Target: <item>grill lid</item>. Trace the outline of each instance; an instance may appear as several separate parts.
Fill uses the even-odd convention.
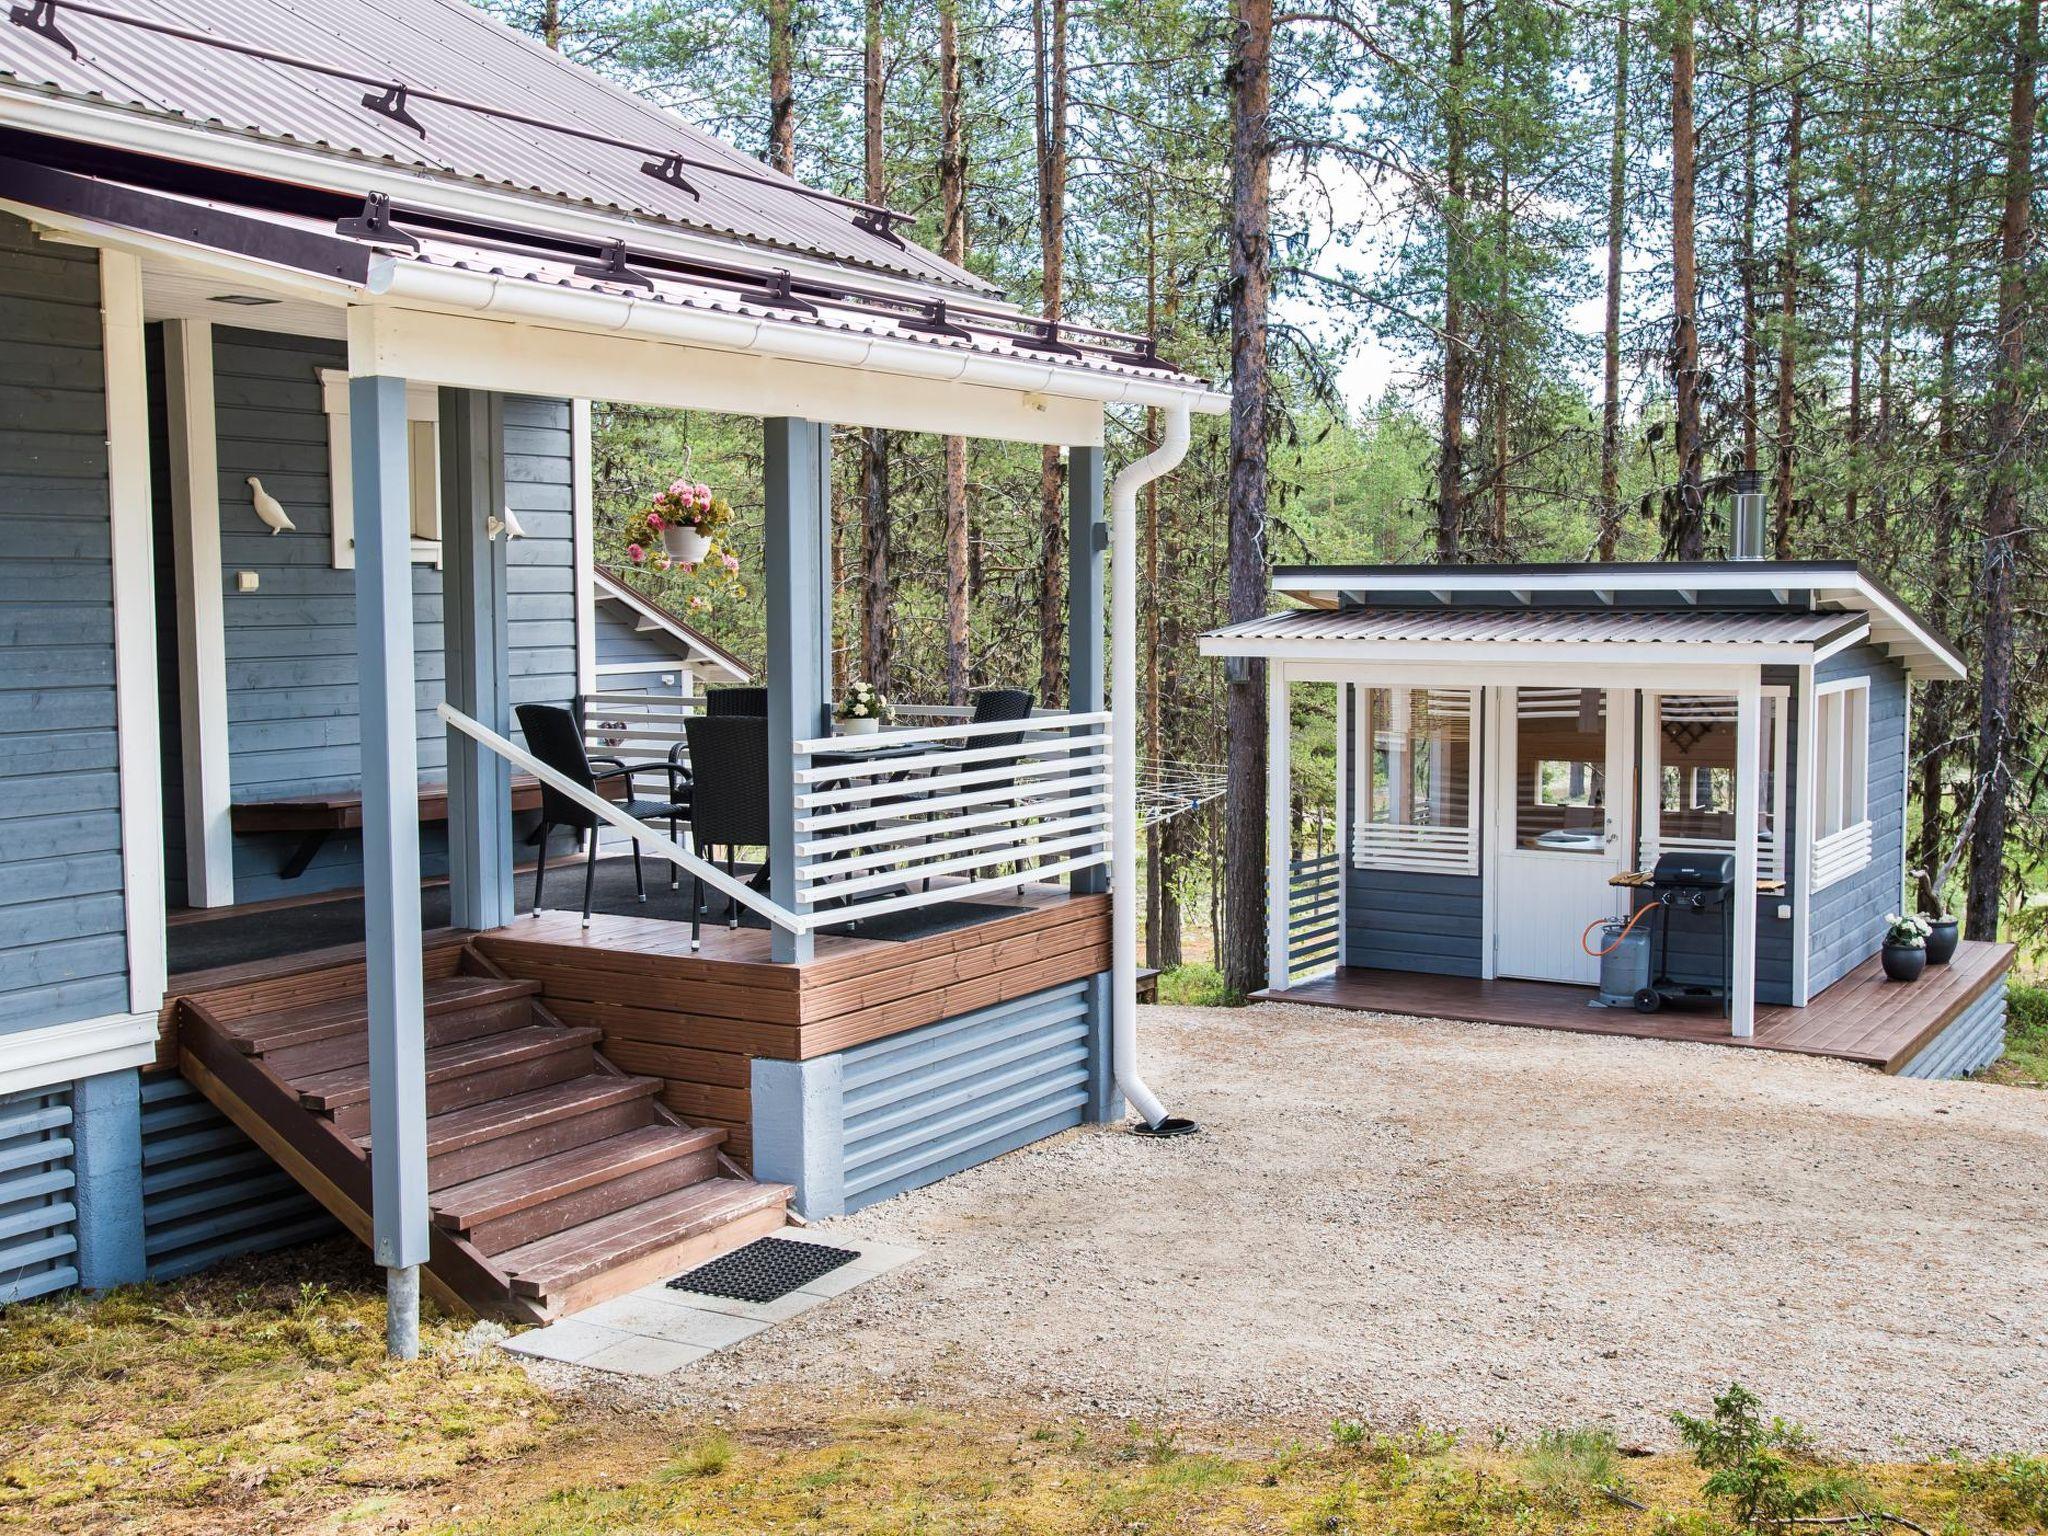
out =
[[[1735,856],[1731,853],[1695,851],[1667,851],[1659,856],[1653,874],[1653,884],[1660,887],[1731,887],[1735,878]]]

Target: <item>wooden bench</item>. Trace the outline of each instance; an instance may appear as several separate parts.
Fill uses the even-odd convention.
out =
[[[284,881],[299,878],[333,833],[362,829],[363,821],[361,792],[337,792],[235,803],[231,806],[231,827],[235,833],[296,833],[300,841],[279,872]],[[445,784],[422,784],[419,789],[418,820],[423,825],[448,820],[448,790]],[[514,814],[539,810],[541,799],[539,780],[527,775],[515,775],[511,781],[511,801]],[[618,780],[602,785],[600,790],[620,799],[624,797]]]

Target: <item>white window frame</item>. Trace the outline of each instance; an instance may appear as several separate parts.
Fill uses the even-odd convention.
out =
[[[1356,682],[1356,704],[1351,764],[1353,803],[1351,843],[1353,867],[1457,875],[1477,875],[1480,867],[1479,832],[1483,777],[1480,756],[1480,710],[1482,695],[1480,688],[1438,688],[1433,685],[1388,685]],[[1468,750],[1467,822],[1462,829],[1395,821],[1375,821],[1372,816],[1374,742],[1371,703],[1373,692],[1408,695],[1418,686],[1432,693],[1463,693],[1468,701]]]
[[[1670,690],[1643,694],[1643,738],[1640,767],[1640,816],[1641,868],[1652,868],[1660,852],[1675,848],[1734,852],[1734,839],[1664,839],[1661,832],[1663,789],[1661,751],[1662,702],[1668,697],[1726,698],[1732,729],[1737,696],[1725,690]],[[1772,743],[1770,815],[1771,836],[1758,839],[1758,878],[1765,881],[1787,879],[1786,811],[1791,688],[1775,683],[1760,688],[1761,722]],[[1683,794],[1691,796],[1693,785],[1683,785]]]
[[[410,544],[413,563],[441,566],[438,442],[438,386],[408,381],[406,388],[414,535]],[[355,553],[349,387],[351,375],[343,369],[319,369],[324,411],[328,420],[332,547],[332,569],[354,569]],[[422,527],[432,527],[434,537],[422,536]],[[420,448],[432,444],[432,452],[423,454]]]
[[[1812,887],[1816,892],[1851,876],[1871,863],[1874,839],[1869,814],[1870,714],[1871,680],[1866,676],[1821,683],[1815,686],[1813,803],[1809,813],[1813,851]]]

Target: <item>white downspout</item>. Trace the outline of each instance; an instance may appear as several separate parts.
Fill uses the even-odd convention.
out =
[[[1136,503],[1139,489],[1177,468],[1185,456],[1190,442],[1190,410],[1185,403],[1164,407],[1164,436],[1159,448],[1123,469],[1113,480],[1110,493],[1112,592],[1112,874],[1113,898],[1112,993],[1113,1070],[1118,1087],[1150,1128],[1158,1128],[1169,1118],[1163,1105],[1138,1075],[1136,1027],[1138,951],[1137,677]]]

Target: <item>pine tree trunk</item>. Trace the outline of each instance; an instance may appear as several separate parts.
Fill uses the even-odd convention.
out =
[[[541,40],[548,49],[559,52],[561,48],[563,29],[560,0],[544,0],[540,22]]]
[[[1603,377],[1598,559],[1609,562],[1617,558],[1621,516],[1619,484],[1621,393],[1621,311],[1626,209],[1627,129],[1630,16],[1625,4],[1616,25],[1613,121],[1611,131],[1607,218],[1607,258],[1603,334]]]
[[[1980,661],[1975,777],[1986,793],[1972,833],[1965,930],[1972,939],[1995,940],[2001,913],[2012,772],[2008,754],[2019,724],[2014,718],[2015,572],[2026,554],[2021,523],[2021,394],[2026,361],[2026,311],[2034,139],[2037,123],[2036,75],[2040,50],[2040,0],[2018,0],[2009,135],[2000,224],[2000,265],[1996,355],[1985,435],[1994,457],[1985,513],[1979,589]]]
[[[891,520],[889,470],[889,435],[884,429],[870,428],[863,434],[861,515],[862,531],[861,607],[863,619],[862,646],[865,677],[887,696],[893,696],[894,617],[890,587]],[[879,206],[887,202],[884,154],[884,78],[882,0],[865,0],[863,79],[864,200]]]
[[[1803,80],[1805,20],[1803,0],[1793,0],[1793,45],[1791,95],[1786,133],[1785,172],[1786,177],[1784,247],[1781,259],[1781,303],[1778,347],[1774,519],[1774,553],[1778,559],[1790,558],[1794,494],[1798,320],[1800,180],[1805,101]]]
[[[769,107],[768,159],[771,167],[787,175],[794,175],[795,102],[793,77],[794,55],[794,0],[768,0]]]
[[[1746,82],[1744,104],[1744,128],[1740,226],[1741,352],[1741,435],[1742,469],[1752,473],[1758,469],[1758,375],[1759,361],[1756,268],[1757,167],[1759,143],[1759,87],[1753,74]],[[1749,0],[1747,40],[1751,47],[1761,47],[1758,0]]]
[[[1229,276],[1232,334],[1227,616],[1233,623],[1259,616],[1266,603],[1267,421],[1267,314],[1270,291],[1269,243],[1271,50],[1273,19],[1271,0],[1236,0],[1229,79],[1232,91],[1230,167]],[[1263,666],[1254,665],[1244,681],[1228,687],[1227,758],[1230,789],[1226,804],[1223,974],[1231,990],[1245,994],[1263,985],[1265,968],[1266,860],[1265,676]]]
[[[970,690],[969,611],[970,545],[967,510],[967,444],[962,437],[947,437],[944,442],[944,474],[943,495],[945,567],[946,686],[949,704],[966,704]],[[941,254],[957,265],[965,261],[966,239],[964,199],[965,157],[962,117],[962,81],[955,2],[942,4],[939,19],[939,59],[941,102],[941,137],[939,175],[942,224]]]
[[[1678,560],[1698,560],[1705,557],[1703,462],[1695,236],[1696,168],[1697,139],[1694,118],[1694,82],[1695,62],[1693,0],[1677,0],[1672,47],[1672,188],[1671,207],[1674,295],[1672,366],[1675,400],[1676,496],[1670,542]]]
[[[1461,282],[1466,184],[1466,128],[1463,111],[1466,0],[1448,0],[1449,56],[1445,103],[1444,304],[1440,447],[1437,492],[1436,553],[1439,563],[1457,562],[1462,541],[1463,493],[1463,420],[1466,356]]]
[[[1068,0],[1050,0],[1049,36],[1046,0],[1033,0],[1037,179],[1044,318],[1056,324],[1063,313],[1065,213],[1068,166],[1067,131],[1068,106],[1067,49]],[[1064,693],[1064,477],[1058,448],[1049,444],[1042,449],[1040,481],[1040,551],[1037,594],[1040,653],[1040,698],[1049,701]]]

